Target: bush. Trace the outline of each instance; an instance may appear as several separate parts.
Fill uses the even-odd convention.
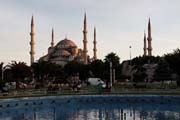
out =
[[[180,79],[178,79],[177,82],[177,86],[180,87]]]
[[[146,88],[146,84],[135,84],[134,82],[133,87],[137,89],[142,89]]]

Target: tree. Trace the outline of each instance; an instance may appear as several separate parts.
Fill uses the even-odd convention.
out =
[[[157,63],[158,65],[159,61],[160,63],[161,57],[157,56],[158,57],[152,56],[138,56],[140,57],[136,57],[132,59],[131,63],[132,65],[141,66],[145,64],[148,64],[149,62],[152,63]]]
[[[33,71],[34,77],[36,81],[37,82],[38,82],[41,87],[43,87],[47,84],[46,83],[50,81],[53,82],[59,83],[66,82],[66,79],[67,77],[63,70],[63,67],[60,65],[53,63],[45,61],[40,61],[36,63],[33,63],[31,67],[33,68]]]
[[[55,78],[63,80],[67,79],[66,78],[66,77],[63,70],[63,67],[60,65],[52,63],[50,63],[49,66],[49,73],[48,77],[51,78]]]
[[[112,62],[113,68],[117,68],[119,66],[120,62],[120,57],[119,59],[118,55],[115,55],[117,54],[112,52],[110,53],[107,55],[106,55],[104,60],[106,64],[107,63]]]
[[[164,59],[166,60],[170,67],[173,71],[173,72],[177,73],[178,76],[180,76],[180,49],[176,49],[176,51],[175,49],[173,53],[169,53],[164,55]],[[177,80],[177,85],[180,86],[180,79]]]
[[[2,80],[2,76],[3,64],[5,63],[1,62],[0,65],[0,76]]]
[[[144,69],[141,65],[141,67],[133,68],[137,70],[133,75],[133,81],[136,82],[144,82],[146,77],[147,77],[146,73],[145,72],[145,67]]]
[[[115,70],[115,77],[118,78],[116,77],[120,75],[120,67],[121,69],[120,64],[120,59],[118,55],[115,55],[117,54],[112,52],[106,55],[104,60],[105,62],[104,74],[104,78],[107,80],[110,80],[110,61],[112,64],[112,69]],[[107,82],[109,81],[105,81]]]
[[[105,69],[105,65],[103,61],[101,60],[97,60],[93,61],[90,65],[90,70],[93,74],[95,78],[96,77],[99,78],[104,79]]]
[[[79,76],[80,80],[86,81],[90,76],[90,66],[89,65],[81,64],[80,63],[80,67]]]
[[[80,69],[82,64],[76,61],[71,61],[67,63],[64,67],[64,69],[65,73],[66,73],[70,76],[72,76],[80,72]]]
[[[47,77],[49,72],[49,63],[44,61],[39,62],[33,63],[31,67],[32,67],[34,76],[36,79],[36,80],[41,81]]]
[[[30,67],[26,65],[27,64],[23,62],[19,62],[13,61],[7,65],[7,69],[9,69],[12,75],[12,79],[13,79],[18,82],[22,80],[25,80],[26,77],[30,77],[31,75],[31,68]]]
[[[89,76],[89,72],[90,68],[89,70],[89,65],[85,65],[76,61],[71,61],[67,63],[64,67],[64,71],[67,75],[68,76],[72,77],[73,76],[77,75],[78,74],[80,79],[82,80],[86,80]]]
[[[33,75],[34,79],[35,77],[36,82],[40,83],[41,86],[44,86],[45,85],[47,80],[50,73],[50,70],[51,66],[50,62],[42,61],[34,63],[33,63],[31,67],[32,67]]]
[[[171,74],[172,76],[172,71],[169,67],[168,63],[166,61],[162,60],[158,65],[158,66],[155,71],[154,78],[154,80],[159,81],[163,82],[161,83],[163,84],[165,80],[172,80]]]

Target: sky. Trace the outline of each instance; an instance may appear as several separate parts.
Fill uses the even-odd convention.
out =
[[[96,26],[97,36],[97,55],[99,59],[103,59],[108,53],[113,52],[119,56],[121,62],[130,58],[130,51],[131,51],[132,58],[143,54],[143,46],[144,30],[147,34],[148,21],[149,17],[151,18],[152,36],[152,48],[153,46],[152,54],[161,56],[167,53],[171,53],[175,49],[180,47],[180,16],[178,13],[180,10],[180,0],[0,0],[0,62],[8,63],[13,60],[26,62],[28,65],[30,62],[30,53],[29,55],[30,47],[30,24],[32,15],[34,16],[35,28],[35,60],[38,60],[42,56],[46,54],[51,41],[51,35],[52,27],[54,28],[55,36],[55,44],[66,37],[76,43],[79,48],[83,48],[83,25],[84,13],[86,12],[87,16],[88,30],[88,53],[92,58],[93,52],[93,32],[94,26]],[[132,46],[130,50],[129,46]]]

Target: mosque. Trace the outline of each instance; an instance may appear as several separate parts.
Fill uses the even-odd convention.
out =
[[[96,28],[94,28],[94,32],[93,49],[93,55],[92,59],[88,54],[88,47],[87,49],[88,43],[87,31],[88,33],[87,24],[86,12],[84,16],[83,36],[83,49],[79,48],[78,47],[74,42],[66,37],[55,45],[54,44],[54,31],[52,28],[52,33],[51,44],[49,48],[48,49],[48,53],[40,58],[38,61],[46,61],[54,63],[61,65],[65,65],[66,64],[70,61],[74,61],[73,60],[86,64],[88,64],[93,61],[97,59],[97,50],[96,43],[97,45],[96,36]],[[146,39],[146,35],[144,31],[144,41],[143,56],[152,56],[152,45],[151,26],[150,19],[149,17],[148,28],[148,36]],[[34,20],[32,15],[31,24],[31,30],[30,34],[31,38],[30,45],[30,62],[31,66],[34,62],[35,48],[35,35]],[[146,40],[148,42],[148,46],[146,42]]]
[[[84,19],[83,36],[83,49],[79,48],[78,47],[73,41],[67,38],[67,37],[60,41],[55,45],[54,44],[54,31],[52,28],[52,32],[51,45],[48,49],[48,53],[45,55],[41,57],[40,57],[39,61],[48,61],[57,64],[62,65],[62,66],[66,64],[70,61],[74,61],[73,60],[86,64],[87,64],[97,59],[97,52],[96,43],[97,45],[96,38],[96,28],[94,28],[94,37],[93,46],[94,44],[93,51],[93,56],[91,59],[90,56],[88,54],[88,50],[87,45],[88,47],[87,31],[88,33],[87,26],[87,21],[86,14],[85,12]],[[35,48],[35,37],[34,20],[32,15],[31,24],[31,30],[30,34],[31,38],[30,45],[30,62],[31,66],[34,62]]]

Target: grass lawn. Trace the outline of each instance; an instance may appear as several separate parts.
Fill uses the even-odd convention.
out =
[[[179,96],[180,94],[180,88],[173,89],[171,88],[166,89],[164,88],[155,87],[149,86],[145,86],[148,88],[134,88],[131,86],[122,86],[122,87],[118,85],[114,85],[109,92],[107,91],[102,91],[102,93],[99,92],[99,90],[98,86],[92,86],[88,85],[90,86],[82,86],[82,88],[78,91],[73,91],[70,89],[61,89],[57,91],[47,92],[47,90],[45,89],[34,89],[24,90],[10,91],[10,93],[6,96],[1,95],[0,98],[12,98],[29,97],[33,97],[50,96],[56,96],[73,95],[109,95],[174,95]]]

